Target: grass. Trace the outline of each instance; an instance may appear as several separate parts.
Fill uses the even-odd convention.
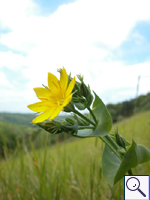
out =
[[[19,143],[18,145],[15,154],[7,157],[7,148],[6,151],[6,160],[1,160],[0,167],[0,200],[49,200],[120,200],[124,200],[124,191],[123,180],[122,180],[112,188],[107,184],[102,175],[101,162],[101,157],[103,146],[102,142],[98,139],[94,138],[80,139],[75,139],[71,142],[64,142],[48,148],[45,140],[45,147],[40,150],[35,150],[31,144],[32,152],[28,152],[27,148],[24,145],[24,151],[20,150]],[[150,149],[150,112],[145,112],[127,119],[126,119],[118,124],[120,134],[126,137],[130,142],[133,137],[135,141],[146,146]],[[150,161],[133,169],[133,173],[141,175],[146,174],[150,175]]]

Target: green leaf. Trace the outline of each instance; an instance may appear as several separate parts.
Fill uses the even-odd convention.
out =
[[[133,141],[131,146],[125,155],[123,160],[117,172],[114,180],[114,184],[115,184],[123,177],[126,172],[128,172],[129,169],[134,168],[139,164],[141,164],[150,160],[150,150],[145,147],[146,146],[136,144],[134,141]]]
[[[76,136],[81,137],[97,137],[104,136],[108,134],[112,127],[112,120],[110,115],[105,105],[102,101],[96,94],[97,93],[93,93],[95,94],[95,99],[93,104],[93,108],[92,110],[95,116],[97,121],[97,125],[95,129],[96,130],[89,129],[91,130],[79,130]],[[94,120],[93,121],[94,123]]]
[[[97,122],[98,122],[95,131],[94,129],[94,134],[96,135],[103,136],[107,135],[110,131],[112,127],[112,120],[110,115],[105,105],[102,101],[97,95],[98,94],[94,93],[95,95],[95,99],[93,104],[93,108],[92,110],[96,118]]]
[[[113,186],[114,184],[114,178],[121,163],[121,161],[112,151],[106,144],[105,147],[103,151],[102,158],[102,169],[104,178],[105,178],[109,185]]]
[[[146,146],[136,144],[133,140],[132,144],[126,153],[122,161],[114,154],[110,148],[106,145],[105,146],[102,157],[102,165],[103,173],[104,177],[108,183],[112,186],[118,182],[131,168],[135,168],[138,164],[141,164],[150,160],[150,150],[145,147]]]

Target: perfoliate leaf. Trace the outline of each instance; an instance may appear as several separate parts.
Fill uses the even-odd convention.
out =
[[[150,150],[145,147],[146,146],[136,144],[134,141],[133,141],[131,146],[125,155],[123,160],[115,176],[114,183],[115,184],[124,176],[126,172],[128,172],[129,169],[134,168],[139,164],[146,162],[150,160]]]
[[[108,134],[110,131],[112,127],[112,119],[105,105],[102,101],[97,95],[98,94],[94,93],[95,95],[95,99],[93,105],[93,112],[96,118],[97,122],[98,122],[95,131],[94,129],[94,133],[97,135],[98,133],[100,136],[104,136]]]
[[[81,137],[97,137],[104,136],[108,134],[112,127],[112,120],[110,115],[105,105],[99,97],[94,92],[95,96],[95,99],[93,104],[93,108],[92,110],[94,115],[95,115],[97,122],[97,124],[95,130],[90,129],[83,130],[79,130],[76,136]],[[92,116],[91,119],[89,120],[92,120]],[[94,120],[93,121],[94,123]]]
[[[103,173],[104,177],[108,183],[112,186],[118,182],[131,168],[134,168],[139,164],[146,162],[150,160],[150,150],[145,147],[146,146],[136,144],[133,140],[132,144],[126,153],[122,161],[114,154],[110,148],[106,145],[105,146],[102,157],[102,165]]]
[[[121,161],[111,150],[106,144],[105,147],[103,151],[102,158],[102,169],[104,178],[105,178],[109,185],[113,186],[114,184],[114,178],[121,163]]]

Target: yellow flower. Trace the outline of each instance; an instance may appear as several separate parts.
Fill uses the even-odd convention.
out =
[[[38,123],[44,121],[49,118],[49,120],[51,120],[55,118],[71,100],[72,98],[72,93],[71,93],[74,87],[75,83],[75,76],[72,80],[68,87],[68,76],[66,72],[65,68],[63,68],[60,75],[60,81],[58,80],[56,76],[50,73],[48,73],[48,86],[47,88],[43,88],[39,87],[38,88],[34,88],[34,90],[37,96],[41,101],[27,106],[27,107],[33,111],[41,113],[41,112],[43,113],[39,115],[31,122],[35,123]]]

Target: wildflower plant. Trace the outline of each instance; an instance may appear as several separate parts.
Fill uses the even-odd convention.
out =
[[[150,150],[145,147],[145,146],[137,144],[133,139],[132,143],[128,142],[124,137],[120,135],[117,128],[112,129],[112,119],[105,105],[98,95],[94,91],[92,92],[89,85],[88,86],[84,83],[83,76],[77,74],[78,81],[71,77],[71,74],[67,75],[65,68],[57,70],[60,74],[60,80],[58,80],[56,76],[48,72],[48,86],[34,88],[34,90],[40,102],[29,105],[28,104],[28,108],[38,113],[39,114],[32,122],[38,126],[53,134],[58,134],[63,132],[73,136],[82,138],[91,137],[97,137],[101,139],[105,144],[102,156],[102,166],[103,174],[107,182],[112,186],[116,184],[126,173],[132,176],[132,168],[134,168],[139,164],[145,163],[150,160]],[[67,117],[64,119],[60,119],[56,118],[61,111],[68,113]],[[85,116],[81,111],[85,110],[85,109],[89,111]]]

